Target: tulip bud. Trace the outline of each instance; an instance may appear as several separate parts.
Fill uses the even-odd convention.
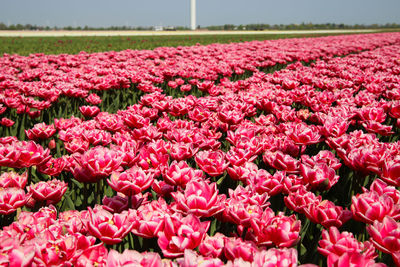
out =
[[[48,148],[51,149],[51,150],[56,148],[56,144],[54,139],[51,139],[49,143],[48,144]]]

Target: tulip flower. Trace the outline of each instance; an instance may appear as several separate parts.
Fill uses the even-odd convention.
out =
[[[119,170],[122,159],[119,153],[110,149],[98,146],[87,151],[81,155],[74,155],[75,165],[71,171],[76,179],[81,182],[92,183],[90,182],[95,182],[110,175],[114,171]]]
[[[230,164],[226,161],[225,157],[225,153],[221,150],[215,151],[207,150],[209,151],[201,151],[196,154],[195,160],[199,167],[210,176],[214,177],[222,174],[228,166]]]
[[[46,201],[46,205],[53,204],[57,204],[65,193],[68,187],[68,186],[65,182],[54,179],[52,180],[47,182],[43,182],[43,181],[37,183],[30,186],[29,186],[28,190],[32,195],[33,198],[37,201],[42,202]]]
[[[131,196],[139,193],[149,188],[154,181],[154,173],[147,171],[147,172],[138,167],[134,167],[126,171],[121,173],[117,172],[113,172],[109,180],[107,181],[111,187],[115,190],[124,194],[124,195]]]
[[[209,183],[203,180],[190,180],[186,185],[185,189],[183,193],[179,192],[173,192],[171,196],[175,199],[177,209],[185,213],[189,214],[193,214],[199,217],[209,217],[214,215],[220,212],[224,209],[223,203],[225,199],[225,195],[219,195],[216,183]]]
[[[10,171],[12,172],[5,172],[0,175],[0,187],[6,188],[11,187],[24,188],[27,182],[27,178],[28,174],[27,172],[21,173],[23,174],[17,174],[16,172]]]
[[[184,255],[184,249],[194,249],[198,247],[204,238],[209,227],[210,223],[209,221],[202,222],[195,216],[191,214],[185,217],[178,216],[177,214],[172,214],[174,215],[164,217],[164,230],[158,233],[158,244],[162,251],[165,257],[172,258]]]
[[[10,187],[10,188],[0,189],[0,214],[5,215],[6,215],[10,214],[14,212],[19,208],[25,205],[29,198],[29,197],[30,196],[25,194],[24,190],[20,189],[21,188]]]
[[[88,206],[89,215],[89,219],[87,223],[88,228],[90,233],[94,236],[98,238],[103,242],[111,245],[116,244],[121,242],[130,231],[133,227],[136,222],[137,224],[136,213],[134,210],[124,211],[121,213],[117,213],[113,214],[103,208],[99,207],[93,209]]]
[[[381,251],[389,254],[396,253],[400,251],[400,223],[396,222],[393,218],[387,216],[381,221],[375,220],[371,226],[370,224],[367,228],[368,233],[372,237],[372,241],[376,248]]]

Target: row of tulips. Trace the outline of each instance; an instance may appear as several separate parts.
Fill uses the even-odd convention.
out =
[[[206,93],[215,95],[220,93],[219,83],[222,78],[242,79],[259,70],[272,71],[294,61],[310,62],[319,58],[326,58],[345,55],[396,43],[400,37],[396,32],[379,34],[336,36],[318,38],[265,41],[172,48],[163,47],[153,50],[112,52],[89,54],[83,52],[77,55],[53,55],[33,54],[28,57],[13,55],[4,55],[0,60],[0,88],[3,92],[0,96],[0,112],[3,116],[1,125],[11,126],[20,113],[29,115],[16,130],[8,134],[23,137],[22,129],[31,127],[36,122],[49,121],[55,118],[68,117],[72,114],[78,115],[78,107],[86,103],[99,104],[103,111],[114,112],[135,103],[143,93],[163,92],[176,97],[190,94],[200,96]],[[22,123],[17,119],[17,124]],[[90,93],[97,93],[102,99],[95,94]],[[66,107],[60,110],[60,106]]]
[[[158,90],[143,95],[139,102],[113,113],[104,112],[99,95],[91,94],[85,99],[92,105],[76,107],[82,114],[38,123],[22,131],[22,136],[29,139],[7,136],[0,138],[0,211],[3,227],[0,233],[0,264],[14,263],[18,265],[100,265],[121,266],[128,263],[149,266],[195,266],[199,265],[258,266],[266,265],[290,266],[310,262],[332,266],[385,266],[375,260],[399,265],[400,245],[397,236],[400,215],[398,161],[398,77],[400,45],[396,45],[397,34],[331,37],[316,40],[342,40],[331,46],[336,55],[362,50],[368,51],[339,58],[326,58],[306,66],[296,63],[270,74],[254,69],[251,77],[240,80],[220,78],[218,83],[203,81],[198,89],[209,94],[200,98],[193,95],[175,98]],[[208,47],[195,46],[190,52],[175,52],[171,56],[191,55],[193,61],[201,51],[210,58]],[[80,66],[80,76],[85,72],[78,59],[64,66]],[[302,39],[309,49],[313,47],[308,39]],[[32,56],[28,62],[34,61],[45,56]],[[303,50],[291,47],[291,51],[303,54]],[[346,49],[334,46],[338,44],[349,44]],[[108,57],[106,53],[98,55],[106,62]],[[184,81],[187,77],[181,74],[173,74]],[[44,67],[39,59],[37,69]],[[317,250],[323,257],[314,257]],[[163,54],[163,62],[169,59]]]

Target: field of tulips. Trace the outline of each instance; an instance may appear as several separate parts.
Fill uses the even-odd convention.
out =
[[[35,54],[24,56],[4,54],[0,62],[0,266],[345,266],[400,266],[400,84],[400,33],[379,33],[219,44],[156,48],[151,50],[51,55]]]

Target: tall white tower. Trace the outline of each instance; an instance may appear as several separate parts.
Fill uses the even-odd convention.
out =
[[[191,10],[190,14],[191,20],[191,30],[195,30],[196,28],[196,0],[191,0]]]

